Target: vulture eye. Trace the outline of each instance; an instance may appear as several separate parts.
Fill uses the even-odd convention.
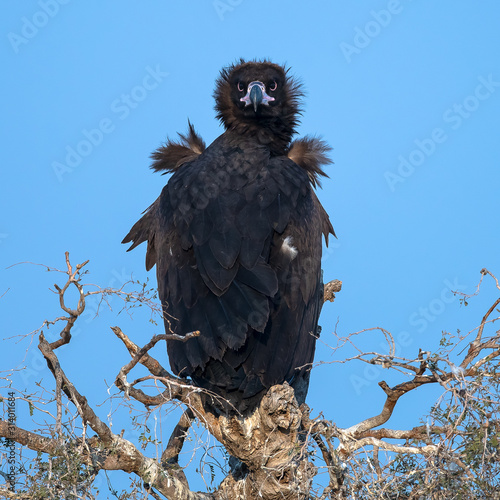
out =
[[[269,86],[269,90],[271,91],[275,91],[277,88],[277,83],[276,81],[272,81]]]
[[[237,87],[238,91],[243,92],[244,90],[244,86],[242,82],[238,82],[237,85]]]

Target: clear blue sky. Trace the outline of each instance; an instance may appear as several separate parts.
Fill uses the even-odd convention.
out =
[[[500,4],[493,0],[479,2],[388,0],[365,2],[272,2],[236,0],[177,2],[25,0],[6,4],[0,22],[2,148],[0,152],[0,285],[1,339],[27,333],[58,314],[56,297],[47,289],[59,278],[37,266],[10,266],[26,260],[64,269],[64,251],[69,250],[73,264],[90,258],[88,282],[115,286],[131,275],[145,281],[144,246],[128,254],[120,241],[145,208],[156,198],[167,179],[149,171],[149,154],[166,139],[186,130],[188,117],[208,143],[223,131],[214,118],[212,91],[220,68],[240,58],[266,58],[289,65],[308,90],[299,135],[319,134],[333,146],[333,164],[319,194],[339,237],[324,254],[324,280],[341,279],[345,285],[334,304],[326,304],[321,318],[323,343],[335,346],[334,327],[340,335],[379,325],[394,333],[402,355],[415,356],[419,347],[436,350],[442,329],[467,331],[478,323],[489,298],[479,299],[464,309],[448,290],[473,291],[483,266],[500,275],[500,239],[498,227],[500,180]],[[139,345],[161,329],[144,325],[142,315],[132,321],[117,312],[119,304],[112,302],[113,312],[104,311],[95,322],[89,312],[70,346],[58,351],[63,366],[93,403],[100,403],[128,355],[107,328],[118,323]],[[384,399],[378,383],[387,373],[357,362],[319,366],[313,373],[308,404],[344,427],[378,412]],[[11,340],[2,342],[1,369],[27,366],[28,370],[13,377],[16,389],[32,391],[41,378],[49,388],[54,383],[35,347],[24,359],[27,340],[17,344]],[[423,389],[419,395],[406,397],[390,424],[399,428],[418,422],[418,416],[433,403],[438,393]],[[350,355],[351,350],[332,352],[324,344],[318,346],[316,360],[329,362]],[[381,336],[368,332],[359,343],[367,349],[380,348]],[[98,409],[103,419],[111,409],[109,401]],[[159,347],[155,353],[167,366],[166,353]],[[389,383],[403,379],[390,376]]]

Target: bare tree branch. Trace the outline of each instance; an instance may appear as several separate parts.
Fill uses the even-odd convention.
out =
[[[500,406],[495,388],[499,385],[500,332],[491,333],[491,325],[499,319],[493,315],[500,304],[500,298],[495,300],[482,319],[480,325],[467,334],[474,338],[452,362],[450,354],[453,348],[441,348],[435,353],[420,349],[417,356],[409,359],[396,355],[396,345],[390,332],[380,327],[358,331],[339,339],[336,349],[349,344],[358,354],[338,362],[355,360],[403,373],[407,379],[391,387],[383,380],[378,383],[386,395],[380,412],[343,430],[321,416],[311,420],[307,405],[298,406],[292,388],[286,384],[272,387],[252,413],[244,416],[225,412],[223,405],[204,404],[217,396],[194,386],[190,381],[172,376],[149,352],[160,340],[171,339],[185,341],[200,334],[192,331],[183,337],[167,334],[154,336],[142,349],[131,341],[118,326],[111,329],[126,347],[132,359],[121,367],[115,382],[117,388],[149,409],[175,399],[187,406],[159,459],[149,458],[132,443],[111,431],[111,427],[101,420],[65,374],[55,353],[57,348],[70,342],[72,328],[85,309],[85,296],[105,291],[88,292],[80,282],[82,270],[88,261],[73,268],[66,253],[66,282],[63,287],[55,286],[64,315],[43,325],[65,321],[59,340],[50,344],[40,332],[39,347],[55,380],[55,400],[57,411],[51,437],[20,428],[5,420],[0,421],[0,436],[7,437],[30,449],[66,460],[76,452],[82,464],[93,470],[120,470],[137,475],[143,482],[148,495],[158,499],[162,495],[171,500],[215,500],[243,498],[281,499],[346,498],[362,490],[367,496],[359,498],[393,498],[399,484],[412,484],[413,480],[394,473],[399,461],[411,456],[415,467],[415,490],[420,498],[436,498],[432,490],[446,476],[452,485],[455,476],[467,482],[483,481],[478,471],[493,470],[500,438]],[[177,463],[189,426],[198,419],[238,463],[213,493],[197,493],[190,491],[186,477]],[[427,384],[439,384],[444,393],[432,409],[427,424],[405,429],[381,428],[393,414],[401,397]],[[378,331],[384,336],[389,349],[388,353],[366,352],[353,342],[366,331]],[[316,449],[329,477],[328,486],[322,486],[315,497],[312,493],[312,482],[319,469],[310,461],[311,449]],[[69,408],[64,397],[77,409],[69,427],[75,429],[81,418],[83,428],[82,437],[67,437],[68,422],[62,422]],[[80,295],[75,308],[68,307],[64,293],[74,285]],[[325,285],[325,300],[332,300],[342,284],[336,280]],[[150,372],[130,382],[126,380],[140,363]],[[147,395],[142,384],[150,380],[155,384],[156,393]],[[484,277],[490,275],[500,290],[498,280],[483,268],[476,295]],[[452,338],[456,345],[468,337],[460,334]],[[87,428],[92,429],[97,435],[87,438]],[[471,469],[470,463],[479,463],[476,469]],[[131,295],[119,290],[124,298]]]

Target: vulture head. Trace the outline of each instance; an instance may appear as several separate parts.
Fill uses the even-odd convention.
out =
[[[291,142],[301,114],[300,101],[303,96],[300,84],[289,74],[289,68],[266,61],[254,61],[246,62],[242,59],[237,63],[222,69],[214,91],[216,115],[227,131],[231,131],[248,139],[255,139],[268,147],[273,155],[285,155],[302,168],[306,170],[313,185],[320,185],[319,176],[327,176],[322,169],[323,165],[331,163],[328,154],[331,150],[327,143],[316,137],[305,137]],[[201,154],[205,148],[205,143],[189,121],[189,125],[187,134],[179,134],[179,141],[169,140],[152,154],[153,161],[152,168],[163,173],[172,173]]]
[[[241,134],[256,136],[261,143],[268,144],[273,143],[272,148],[276,154],[282,154],[289,144],[299,122],[298,118],[300,114],[300,100],[302,96],[301,85],[290,76],[288,71],[285,67],[266,61],[259,62],[255,61],[246,62],[240,59],[239,63],[223,68],[217,81],[214,95],[216,103],[215,108],[218,118],[227,130],[231,130]]]

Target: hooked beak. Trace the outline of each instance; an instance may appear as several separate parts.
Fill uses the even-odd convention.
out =
[[[247,94],[239,100],[245,103],[245,107],[249,105],[253,104],[254,111],[257,112],[258,106],[261,104],[269,106],[269,102],[276,100],[267,94],[265,90],[265,86],[262,82],[258,81],[254,81],[249,84],[247,90]]]

